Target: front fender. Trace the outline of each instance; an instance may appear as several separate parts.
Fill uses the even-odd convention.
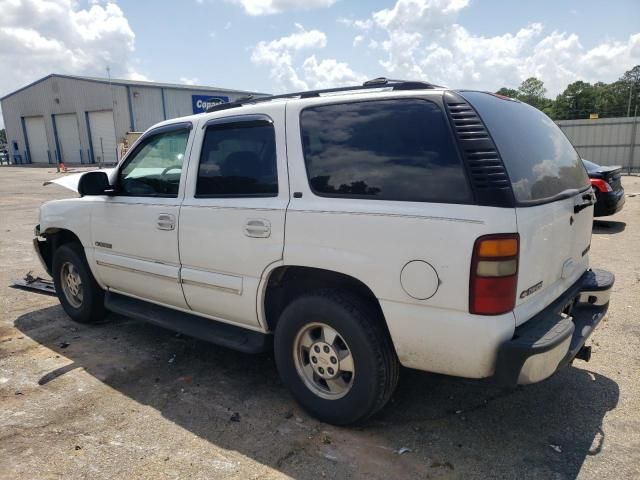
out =
[[[67,230],[71,232],[78,238],[85,249],[92,247],[91,234],[91,207],[92,203],[88,197],[49,201],[40,207],[40,234],[45,237],[49,236],[63,230]]]
[[[51,201],[43,204],[40,209],[40,221],[34,241],[34,246],[48,273],[52,274],[51,269],[53,254],[60,241],[64,242],[69,240],[64,236],[71,234],[79,240],[83,248],[91,272],[101,288],[106,288],[95,267],[94,251],[91,230],[92,197],[84,197]]]

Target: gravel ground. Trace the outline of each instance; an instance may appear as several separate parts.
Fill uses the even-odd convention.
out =
[[[32,229],[37,220],[37,207],[47,199],[68,197],[69,192],[55,185],[42,188],[42,181],[57,175],[51,169],[0,167],[0,445],[0,479],[91,478],[225,478],[486,478],[623,479],[640,477],[640,177],[624,177],[628,203],[619,214],[594,224],[591,264],[612,270],[617,278],[609,314],[592,337],[593,353],[591,363],[578,362],[541,384],[509,391],[481,382],[404,370],[395,397],[382,414],[359,428],[338,428],[319,423],[300,410],[279,380],[271,355],[247,356],[116,315],[96,327],[75,324],[66,317],[56,298],[9,288],[10,281],[30,271],[44,275],[31,248]]]

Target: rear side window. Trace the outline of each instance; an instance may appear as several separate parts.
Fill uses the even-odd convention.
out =
[[[463,97],[468,100],[477,111],[487,127],[497,147],[511,181],[516,200],[520,202],[540,202],[551,198],[568,190],[582,189],[590,185],[585,168],[575,149],[557,125],[546,115],[533,107],[521,102],[502,99],[490,94],[479,92],[459,92]]]
[[[208,126],[201,152],[196,189],[196,197],[253,196],[277,196],[278,190],[274,126],[267,122],[257,121]]]
[[[442,110],[433,102],[417,99],[394,99],[318,106],[304,109],[301,115],[301,129],[303,149],[307,173],[312,190],[318,195],[386,200],[428,202],[465,202],[472,198],[461,161],[458,156]]]

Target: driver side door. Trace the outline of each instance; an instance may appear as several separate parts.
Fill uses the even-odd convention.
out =
[[[180,263],[178,253],[178,218],[181,200],[184,194],[185,172],[193,134],[192,124],[187,122],[155,128],[146,133],[118,169],[114,184],[115,192],[111,195],[96,197],[92,210],[91,227],[96,272],[99,279],[111,291],[165,305],[187,309],[179,280]]]

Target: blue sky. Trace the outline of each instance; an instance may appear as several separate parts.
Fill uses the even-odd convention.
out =
[[[306,30],[318,29],[327,35],[326,47],[321,49],[321,56],[348,63],[351,68],[370,77],[389,74],[379,64],[379,52],[368,50],[363,44],[354,48],[352,44],[357,32],[337,20],[341,18],[356,19],[368,18],[371,13],[394,6],[394,1],[338,1],[329,8],[293,9],[278,14],[262,15],[248,15],[241,5],[228,1],[215,0],[200,2],[190,0],[179,4],[168,1],[155,2],[154,14],[150,17],[144,2],[123,1],[119,3],[136,35],[136,57],[140,59],[139,69],[152,79],[178,81],[182,78],[197,79],[202,83],[262,91],[275,91],[283,88],[269,77],[269,69],[255,65],[251,60],[251,50],[260,41],[275,39],[289,35],[295,31],[294,23],[302,25]],[[609,40],[625,40],[632,34],[640,32],[640,0],[609,1],[603,9],[603,2],[570,0],[536,1],[475,0],[467,7],[461,10],[456,21],[475,35],[490,37],[516,31],[534,22],[542,23],[547,33],[555,31],[577,34],[582,44],[587,50]],[[193,43],[192,51],[185,51],[185,45],[177,39],[186,37]],[[620,65],[620,74],[630,65]],[[491,80],[487,78],[487,86],[491,85]]]
[[[195,0],[146,2],[129,0],[0,0],[0,64],[9,75],[0,75],[0,97],[51,72],[103,76],[108,64],[116,77],[208,85],[266,92],[278,92],[352,84],[378,76],[429,80],[443,85],[494,90],[503,86],[514,87],[532,74],[544,80],[551,98],[561,92],[567,84],[578,79],[611,81],[640,62],[640,0],[557,0],[519,1],[487,0]]]

